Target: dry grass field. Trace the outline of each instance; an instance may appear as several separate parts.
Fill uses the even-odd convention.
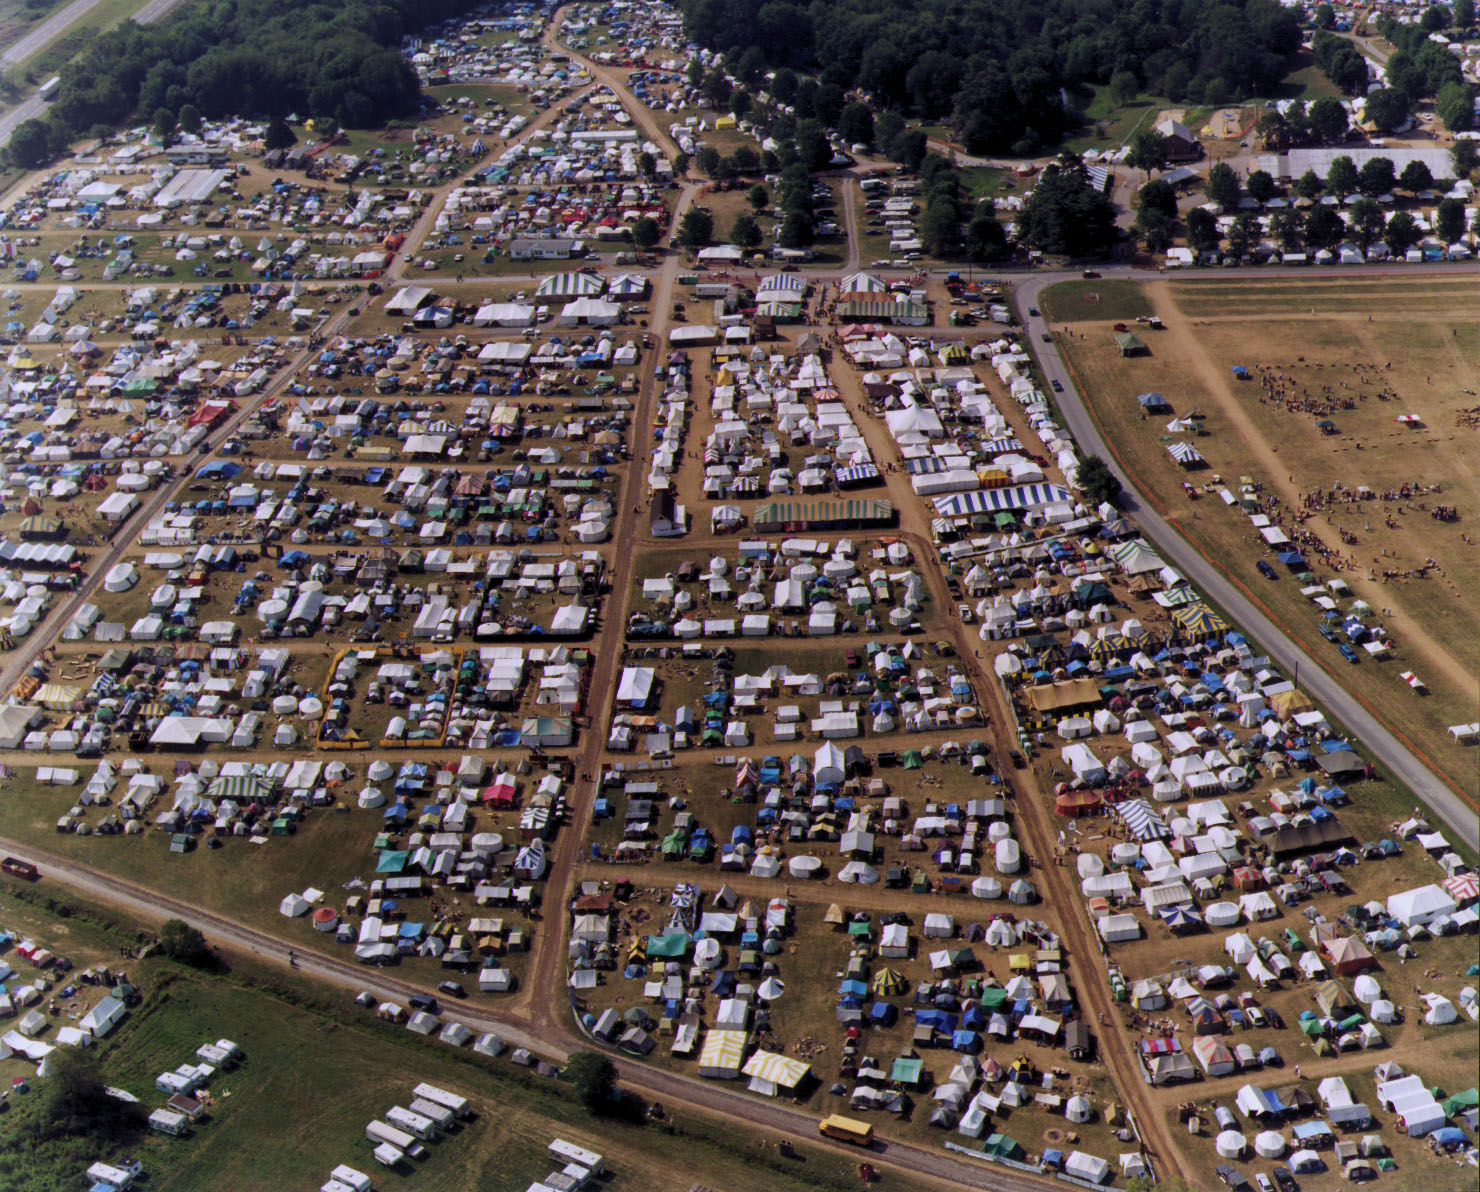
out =
[[[1472,538],[1480,507],[1480,482],[1470,464],[1480,431],[1467,411],[1480,407],[1480,300],[1472,285],[1440,279],[1304,281],[1161,281],[1142,288],[1166,330],[1137,328],[1150,351],[1122,359],[1104,313],[1062,324],[1059,335],[1097,420],[1142,489],[1264,606],[1456,786],[1474,795],[1477,785],[1474,753],[1453,743],[1446,727],[1473,719],[1480,644],[1472,595],[1480,570]],[[1219,498],[1222,489],[1237,495],[1245,477],[1260,487],[1261,507],[1287,530],[1315,536],[1303,548],[1316,584],[1340,577],[1366,603],[1393,652],[1387,660],[1349,663],[1316,632],[1320,611],[1283,567],[1275,583],[1260,577],[1255,562],[1275,559],[1243,511]],[[1193,442],[1208,467],[1185,471],[1166,451],[1172,442]],[[1150,390],[1166,395],[1172,413],[1143,416],[1135,397]],[[1198,413],[1204,433],[1171,432],[1166,423]],[[1428,685],[1428,697],[1412,693],[1399,675],[1412,670]],[[1459,519],[1441,522],[1431,515],[1439,505],[1454,507]],[[1075,302],[1049,302],[1052,316],[1072,314]],[[1361,486],[1372,489],[1372,499],[1346,498]],[[1114,309],[1129,318],[1135,305],[1116,300]],[[1321,494],[1319,508],[1303,507],[1312,494]],[[1248,381],[1234,378],[1237,364],[1248,370]]]

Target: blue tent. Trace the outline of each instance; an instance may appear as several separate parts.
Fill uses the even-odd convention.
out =
[[[874,1025],[887,1028],[894,1024],[898,1016],[898,1009],[893,1003],[880,1001],[871,1004],[868,1011],[869,1022]]]
[[[840,995],[861,998],[866,996],[869,991],[866,982],[853,979],[847,979],[840,983],[839,990]]]

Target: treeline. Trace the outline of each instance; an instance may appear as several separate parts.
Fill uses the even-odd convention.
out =
[[[79,136],[106,132],[130,120],[150,124],[161,110],[176,113],[188,106],[207,118],[296,115],[329,117],[346,127],[365,127],[416,114],[420,91],[415,72],[397,50],[402,35],[474,7],[473,0],[346,0],[342,3],[298,3],[293,0],[203,0],[189,5],[159,24],[145,27],[129,22],[97,39],[81,58],[64,68],[60,95],[42,123],[53,148]],[[35,149],[34,128],[28,148]]]
[[[1091,84],[1116,84],[1117,92],[1144,89],[1179,102],[1221,104],[1268,92],[1284,75],[1300,42],[1299,15],[1268,0],[999,0],[989,5],[980,0],[831,0],[681,0],[687,31],[699,42],[736,60],[748,54],[775,67],[802,68],[819,76],[817,88],[797,94],[799,116],[827,120],[828,112],[800,106],[818,101],[840,115],[842,92],[858,88],[877,105],[931,121],[947,120],[971,151],[1031,153],[1055,143],[1082,121],[1073,91]]]

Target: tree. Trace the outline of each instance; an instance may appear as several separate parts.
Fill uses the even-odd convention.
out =
[[[1204,188],[1207,198],[1225,211],[1236,208],[1240,194],[1240,186],[1236,175],[1231,167],[1222,161],[1211,166]]]
[[[798,82],[796,74],[788,68],[783,67],[777,71],[771,80],[769,87],[769,93],[776,102],[783,104],[791,104],[796,97]]]
[[[1415,159],[1406,164],[1398,180],[1398,184],[1405,190],[1413,194],[1417,194],[1434,188],[1434,179],[1427,165],[1423,161]]]
[[[296,143],[296,136],[287,122],[280,117],[275,117],[267,124],[263,139],[264,148],[269,151],[284,150]]]
[[[1447,6],[1440,4],[1435,4],[1424,11],[1420,19],[1420,26],[1425,33],[1439,32],[1448,26],[1452,18],[1451,10]]]
[[[928,151],[928,141],[924,133],[914,129],[906,129],[891,140],[886,150],[890,158],[910,170],[917,170]]]
[[[716,108],[722,108],[728,103],[733,89],[730,81],[721,68],[715,67],[706,74],[700,86],[700,94]]]
[[[1177,215],[1177,201],[1175,192],[1170,184],[1161,178],[1147,183],[1142,187],[1137,196],[1137,204],[1140,211],[1148,212],[1174,221]]]
[[[1394,256],[1402,256],[1421,239],[1422,232],[1412,215],[1405,211],[1398,211],[1388,221],[1384,238]]]
[[[796,146],[800,159],[813,171],[821,169],[830,164],[833,154],[832,147],[820,122],[816,120],[805,120],[798,127],[796,138]]]
[[[1132,138],[1125,161],[1129,167],[1144,170],[1148,180],[1153,171],[1164,169],[1168,159],[1166,136],[1152,129],[1139,130]]]
[[[1474,125],[1473,97],[1470,86],[1462,81],[1454,81],[1446,84],[1440,89],[1436,101],[1436,113],[1447,129],[1452,132],[1469,131]]]
[[[872,110],[866,104],[856,102],[848,104],[843,110],[838,120],[838,132],[844,143],[869,145],[873,142],[875,123]]]
[[[172,143],[176,127],[176,119],[175,114],[165,107],[161,107],[154,114],[152,125],[152,132],[159,140],[162,146],[167,147]]]
[[[1351,226],[1364,253],[1373,242],[1380,238],[1384,228],[1384,215],[1380,206],[1373,199],[1361,198],[1352,203],[1349,214]]]
[[[943,258],[955,255],[960,251],[962,241],[959,214],[955,202],[951,201],[929,203],[920,219],[920,236],[927,255]]]
[[[160,931],[160,945],[165,954],[175,961],[199,967],[210,959],[210,950],[201,932],[181,919],[173,918],[163,922]]]
[[[685,213],[680,221],[678,232],[679,243],[688,250],[694,251],[709,244],[713,235],[713,219],[711,213],[704,207],[693,207]]]
[[[815,233],[813,222],[809,214],[800,210],[791,210],[786,215],[781,224],[778,235],[778,242],[781,247],[789,249],[806,249],[814,243]]]
[[[1456,180],[1467,179],[1480,163],[1480,147],[1472,140],[1457,140],[1451,147],[1451,160]]]
[[[1115,102],[1122,105],[1129,103],[1139,94],[1140,82],[1134,72],[1127,70],[1115,71],[1110,80],[1109,85],[1110,93]]]
[[[192,104],[187,103],[180,108],[178,116],[178,125],[182,131],[193,136],[199,135],[203,126],[203,121],[199,110]]]
[[[1465,209],[1462,201],[1454,198],[1444,198],[1438,205],[1436,213],[1436,230],[1439,237],[1445,244],[1453,244],[1463,236],[1465,228]]]
[[[1145,207],[1138,212],[1135,229],[1142,239],[1147,250],[1154,253],[1163,251],[1170,246],[1174,237],[1175,219],[1155,207]]]
[[[764,210],[770,201],[770,196],[765,186],[759,182],[750,187],[746,194],[747,203],[757,212]]]
[[[1105,503],[1115,504],[1122,490],[1122,485],[1119,479],[1102,458],[1092,454],[1081,461],[1077,473],[1077,482],[1086,499],[1086,504],[1095,507]]]
[[[1365,116],[1382,132],[1392,132],[1402,127],[1408,120],[1410,112],[1410,98],[1399,89],[1390,87],[1378,89],[1368,93],[1366,100]]]
[[[1451,0],[1451,7],[1455,26],[1461,29],[1468,29],[1476,23],[1476,9],[1475,0]]]
[[[1316,7],[1312,19],[1314,27],[1321,30],[1332,30],[1335,25],[1335,12],[1332,4],[1323,2]]]
[[[37,119],[29,119],[17,126],[8,144],[9,152],[16,163],[23,168],[31,169],[42,165],[50,157],[50,135],[46,124]]]
[[[1321,194],[1324,185],[1313,169],[1308,168],[1294,184],[1294,193],[1302,199],[1313,200]]]
[[[1254,200],[1262,205],[1268,203],[1279,191],[1273,178],[1266,170],[1254,170],[1248,175],[1245,185],[1248,193]]]
[[[742,211],[737,214],[731,226],[730,237],[731,243],[741,248],[749,250],[759,247],[762,242],[762,232],[754,216],[747,212]]]
[[[582,1105],[591,1115],[603,1115],[610,1112],[617,1094],[617,1075],[614,1063],[604,1054],[588,1050],[574,1052],[567,1061],[562,1073]]]
[[[674,157],[674,170],[675,176],[681,178],[686,176],[690,163],[690,155],[680,152]]]
[[[1241,260],[1253,246],[1255,227],[1253,216],[1246,211],[1236,216],[1231,226],[1227,240],[1227,255],[1237,260]]]
[[[1358,175],[1356,167],[1351,157],[1346,155],[1342,155],[1333,159],[1329,167],[1325,181],[1327,191],[1339,199],[1353,193],[1358,188]]]
[[[42,1083],[41,1102],[33,1128],[40,1139],[64,1138],[88,1140],[93,1143],[128,1143],[142,1128],[145,1111],[140,1104],[120,1101],[108,1095],[96,1048],[59,1047],[47,1058],[48,1074]]]
[[[1289,121],[1285,115],[1276,110],[1272,110],[1265,113],[1256,124],[1256,134],[1265,149],[1276,152],[1284,152],[1292,146],[1294,139],[1294,131]]]
[[[1303,245],[1303,224],[1298,214],[1292,209],[1287,208],[1276,212],[1271,221],[1271,231],[1284,252],[1299,252]]]
[[[639,170],[643,177],[651,178],[655,175],[657,163],[655,156],[650,152],[644,151],[639,154],[638,160]]]
[[[980,263],[991,263],[1006,259],[1009,254],[1006,232],[998,220],[990,202],[981,202],[977,207],[967,227],[965,239],[965,247],[967,254],[972,261]]]
[[[896,137],[906,130],[906,125],[904,119],[898,112],[891,110],[885,110],[874,118],[874,139],[876,144],[886,151]]]
[[[700,148],[696,156],[696,165],[701,173],[711,177],[715,175],[722,157],[716,148],[707,145]]]
[[[1214,215],[1204,207],[1198,206],[1188,211],[1186,218],[1188,245],[1197,253],[1209,253],[1217,250],[1221,242],[1221,238]]]
[[[1307,120],[1312,134],[1325,144],[1336,143],[1344,138],[1349,128],[1349,115],[1344,105],[1336,97],[1324,96],[1311,103],[1307,111]]]
[[[1304,228],[1305,240],[1310,247],[1317,250],[1330,248],[1341,241],[1345,231],[1345,226],[1336,210],[1329,205],[1317,204],[1308,211]]]
[[[1397,184],[1394,166],[1390,159],[1383,157],[1375,157],[1365,162],[1358,173],[1358,188],[1364,196],[1375,199],[1391,193]]]
[[[748,143],[741,143],[734,151],[728,159],[735,175],[739,176],[752,175],[759,171],[761,167],[761,159],[754,146]]]
[[[752,108],[752,98],[746,90],[737,88],[730,97],[729,104],[730,111],[737,121],[743,120]]]
[[[655,220],[649,216],[641,216],[634,223],[632,229],[632,236],[635,246],[646,253],[657,246],[661,238],[661,229]]]

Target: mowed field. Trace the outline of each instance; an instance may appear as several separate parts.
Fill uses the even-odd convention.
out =
[[[1474,749],[1454,744],[1447,727],[1475,719],[1480,639],[1474,596],[1480,564],[1473,542],[1480,522],[1480,482],[1473,465],[1480,429],[1466,413],[1480,406],[1480,291],[1465,278],[1352,279],[1333,275],[1327,280],[1154,282],[1141,287],[1141,302],[1117,290],[1100,303],[1084,301],[1085,282],[1044,299],[1075,372],[1107,439],[1142,489],[1300,641],[1455,786],[1474,796],[1478,788]],[[1366,603],[1394,646],[1389,660],[1349,663],[1316,632],[1320,611],[1258,535],[1245,513],[1219,499],[1221,488],[1236,493],[1244,476],[1262,486],[1262,499],[1289,531],[1306,495],[1323,492],[1325,502],[1298,526],[1321,541],[1302,548],[1318,584],[1340,577]],[[1108,321],[1144,312],[1161,316],[1165,330],[1135,326],[1150,351],[1122,359]],[[1171,442],[1192,442],[1209,466],[1185,471],[1167,453]],[[1150,390],[1166,395],[1173,412],[1143,417],[1135,397]],[[1201,414],[1206,433],[1169,432],[1168,421]],[[1428,685],[1429,696],[1414,694],[1400,676],[1411,670]],[[1336,487],[1373,489],[1376,499],[1347,501]],[[1444,523],[1430,515],[1438,505],[1454,506],[1459,520]],[[1280,577],[1267,581],[1254,566],[1263,557]],[[1383,500],[1406,483],[1430,490]],[[1244,365],[1251,379],[1235,380],[1233,366]],[[1400,424],[1398,415],[1414,415],[1419,424]]]

